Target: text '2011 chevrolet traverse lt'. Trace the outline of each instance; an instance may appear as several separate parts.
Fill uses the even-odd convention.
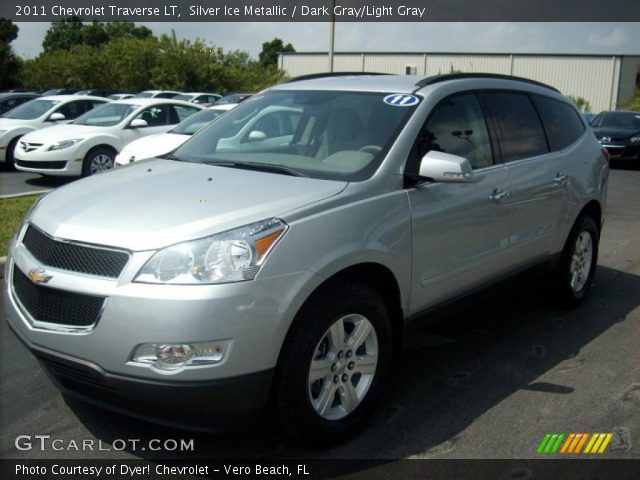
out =
[[[158,421],[177,421],[198,427],[210,416],[221,425],[237,426],[246,415],[269,407],[284,430],[294,437],[318,440],[344,436],[362,425],[382,389],[407,318],[526,268],[546,262],[556,297],[566,304],[578,304],[587,294],[595,271],[609,169],[605,153],[570,101],[546,84],[488,74],[455,74],[423,78],[387,75],[338,75],[294,80],[257,94],[202,130],[171,154],[72,183],[48,194],[33,206],[12,242],[6,266],[4,291],[9,325],[38,358],[63,391],[104,406]],[[226,142],[266,109],[271,110],[237,142]]]

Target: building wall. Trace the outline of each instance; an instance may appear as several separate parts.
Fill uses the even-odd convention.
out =
[[[618,97],[618,101],[619,105],[623,105],[632,99],[636,91],[638,78],[640,75],[640,56],[627,56],[622,58],[620,73],[620,77]]]
[[[554,86],[567,95],[586,98],[593,112],[614,108],[620,103],[627,101],[633,96],[636,86],[636,76],[640,68],[640,57],[627,57],[599,55],[539,55],[517,54],[486,54],[358,53],[338,53],[334,55],[334,71],[365,71],[400,74],[406,74],[406,67],[414,67],[417,74],[426,76],[447,73],[452,71],[473,72],[485,72],[519,76],[536,80]],[[328,71],[328,58],[326,53],[286,53],[280,55],[280,66],[290,77]]]

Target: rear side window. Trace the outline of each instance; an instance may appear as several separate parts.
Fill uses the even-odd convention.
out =
[[[576,141],[583,133],[585,129],[583,124],[574,108],[569,105],[557,100],[537,95],[532,95],[531,97],[542,120],[547,136],[550,148],[552,151],[564,149]]]
[[[462,94],[445,99],[434,109],[418,137],[411,154],[409,171],[416,170],[420,160],[428,151],[435,150],[467,158],[474,169],[490,166],[493,162],[490,141],[485,121],[478,100],[474,94]]]
[[[502,160],[506,162],[539,155],[549,152],[544,132],[537,113],[527,94],[504,92],[492,92],[484,94],[486,105],[497,131]]]

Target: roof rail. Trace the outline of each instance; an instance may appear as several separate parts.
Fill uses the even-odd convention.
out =
[[[415,85],[419,87],[423,87],[437,83],[450,80],[479,78],[500,79],[513,80],[527,83],[548,89],[560,93],[557,89],[546,84],[533,80],[521,77],[500,74],[488,73],[453,73],[451,74],[444,74],[427,77],[417,82]]]
[[[304,80],[308,80],[327,77],[350,76],[357,76],[380,75],[391,75],[387,73],[369,72],[362,72],[328,72],[311,74],[299,76],[288,80],[283,83],[290,83]]]

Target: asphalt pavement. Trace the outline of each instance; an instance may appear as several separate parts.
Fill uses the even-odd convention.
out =
[[[34,192],[41,192],[56,188],[69,182],[75,180],[75,178],[55,177],[47,177],[39,174],[16,171],[8,171],[0,170],[0,197]]]
[[[486,295],[464,310],[447,317],[415,339],[417,344],[396,362],[380,406],[367,429],[354,438],[326,449],[315,449],[284,443],[269,427],[261,426],[252,431],[221,435],[201,434],[161,427],[107,412],[61,396],[39,367],[35,359],[8,329],[2,313],[0,324],[0,457],[21,459],[68,458],[126,459],[130,458],[243,459],[316,458],[396,459],[407,458],[451,459],[474,458],[539,458],[536,449],[547,432],[612,432],[614,438],[600,458],[640,458],[640,220],[640,170],[612,170],[606,219],[600,250],[599,266],[590,296],[578,310],[561,310],[543,301],[538,283],[534,278]],[[49,434],[66,442],[100,441],[104,451],[16,449],[15,438],[22,435]],[[149,439],[194,439],[194,452],[155,452],[129,447],[120,450],[121,439],[140,439],[143,446]]]

